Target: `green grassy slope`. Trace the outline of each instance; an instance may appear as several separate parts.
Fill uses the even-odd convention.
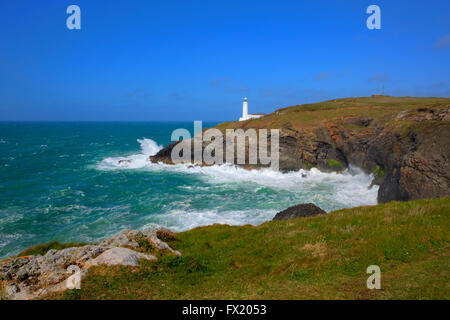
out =
[[[293,220],[268,222],[256,227],[217,225],[198,228],[178,234],[178,240],[169,244],[183,253],[183,257],[165,256],[155,262],[142,261],[138,268],[117,267],[98,267],[90,269],[88,276],[82,281],[81,290],[68,291],[49,297],[71,299],[450,299],[449,249],[450,233],[450,198],[404,202],[393,202],[381,205],[340,210],[327,215]],[[381,282],[382,290],[367,290],[366,285],[366,267],[374,264],[380,266],[382,274]]]
[[[450,98],[438,98],[432,97],[428,98],[408,97],[373,96],[371,97],[364,97],[337,99],[312,104],[298,105],[279,109],[263,118],[250,120],[242,122],[237,121],[233,122],[226,122],[222,123],[217,126],[220,130],[242,128],[288,128],[293,130],[308,129],[323,125],[326,122],[339,122],[343,117],[364,116],[380,120],[383,122],[390,122],[393,116],[401,111],[408,110],[417,110],[418,108],[429,107],[447,106],[450,105]],[[409,125],[406,122],[398,121],[395,125]]]

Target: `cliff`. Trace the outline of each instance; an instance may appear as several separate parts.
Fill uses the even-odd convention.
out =
[[[319,103],[293,106],[279,109],[265,117],[239,122],[225,122],[216,127],[224,133],[228,129],[280,129],[280,170],[284,172],[315,167],[325,171],[340,171],[352,165],[362,168],[366,172],[375,174],[374,183],[379,184],[378,202],[397,200],[405,201],[414,199],[450,196],[450,98],[424,98],[373,96],[369,97],[338,99]],[[151,158],[152,162],[171,163],[170,154],[176,142],[169,145]],[[251,168],[264,166],[259,164],[253,166],[246,163],[244,167]]]

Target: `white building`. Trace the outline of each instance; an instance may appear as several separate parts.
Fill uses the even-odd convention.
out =
[[[244,121],[246,120],[259,118],[265,115],[264,113],[249,114],[248,111],[248,102],[247,98],[244,98],[243,105],[243,113],[241,118],[239,118],[239,121]]]

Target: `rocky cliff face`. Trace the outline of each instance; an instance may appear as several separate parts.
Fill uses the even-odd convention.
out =
[[[341,99],[314,105],[296,106],[278,110],[272,114],[260,119],[241,122],[224,123],[217,127],[223,132],[227,129],[240,129],[280,128],[279,148],[280,152],[280,170],[284,172],[315,167],[325,171],[340,171],[352,164],[375,176],[374,183],[379,185],[378,202],[450,196],[450,98],[409,98],[373,97],[368,98]],[[172,163],[170,157],[172,149],[178,143],[173,143],[151,158],[152,162]],[[264,165],[250,165],[246,156],[247,162],[241,166],[249,168],[262,167]],[[208,143],[202,143],[204,148]]]

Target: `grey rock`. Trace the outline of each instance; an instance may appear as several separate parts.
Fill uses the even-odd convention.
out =
[[[155,256],[138,252],[127,248],[122,248],[116,247],[106,251],[96,258],[92,260],[87,263],[86,267],[101,265],[114,266],[114,265],[131,266],[139,266],[139,259],[143,259],[155,261],[158,259]]]
[[[82,278],[87,274],[89,267],[103,264],[112,265],[137,266],[141,258],[154,261],[158,259],[153,255],[135,251],[131,249],[140,249],[140,243],[146,241],[154,250],[177,255],[181,255],[181,253],[172,249],[168,244],[157,238],[156,231],[152,229],[138,230],[125,229],[118,234],[104,240],[99,243],[80,247],[73,247],[60,250],[49,250],[44,256],[38,255],[21,258],[14,257],[4,260],[0,266],[0,280],[6,280],[7,299],[34,299],[48,293],[67,289],[66,280],[72,275],[66,270],[70,266],[79,266]]]

